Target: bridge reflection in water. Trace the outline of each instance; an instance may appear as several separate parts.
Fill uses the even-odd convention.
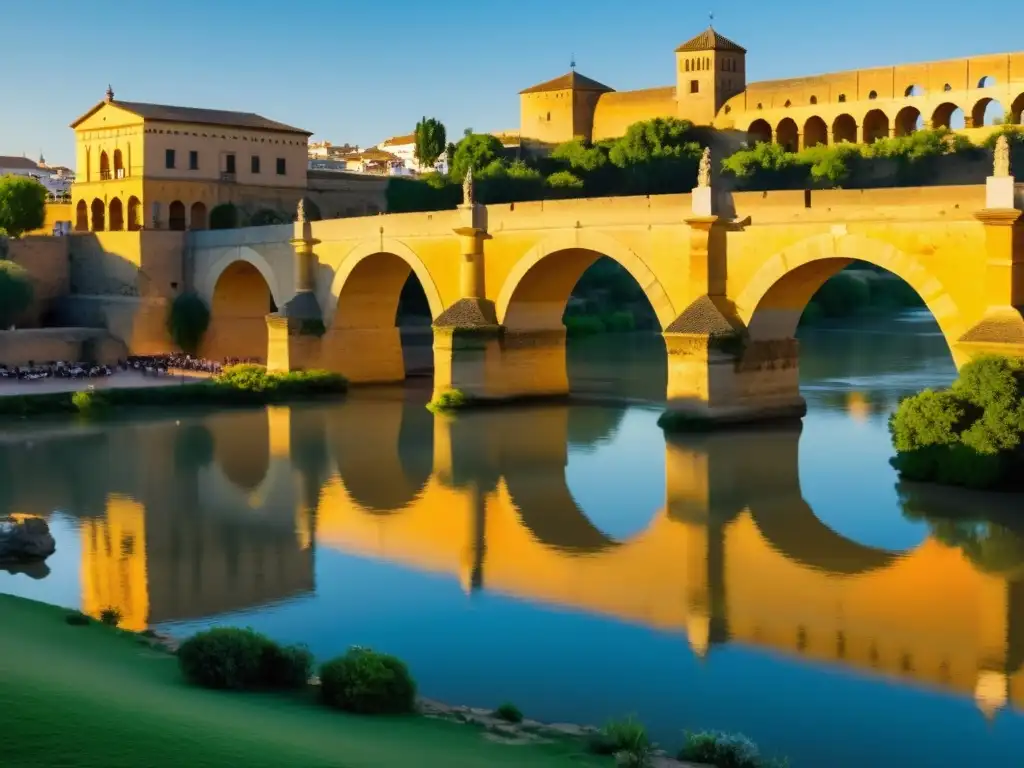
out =
[[[798,473],[799,431],[757,431],[699,436],[665,445],[665,503],[636,536],[618,540],[595,525],[576,502],[565,478],[569,446],[597,442],[616,429],[623,412],[600,408],[536,407],[517,411],[512,430],[506,414],[484,411],[451,419],[430,414],[400,390],[327,407],[298,407],[218,414],[201,420],[148,422],[40,441],[29,454],[0,448],[0,463],[22,480],[0,500],[0,512],[48,514],[58,508],[81,516],[81,584],[84,610],[95,613],[108,604],[122,608],[129,627],[210,616],[282,600],[313,591],[315,551],[329,549],[456,577],[470,595],[480,589],[685,635],[695,654],[704,656],[727,644],[747,645],[972,697],[988,718],[1005,706],[1023,709],[1024,556],[985,560],[978,549],[931,537],[909,552],[891,552],[857,544],[828,528],[802,498]]]

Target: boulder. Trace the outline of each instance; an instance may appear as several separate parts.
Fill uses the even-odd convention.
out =
[[[56,551],[55,541],[45,520],[38,518],[0,518],[0,565],[35,562],[44,560]]]

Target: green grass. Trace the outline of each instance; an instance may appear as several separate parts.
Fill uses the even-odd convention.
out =
[[[237,365],[228,368],[220,375],[201,382],[177,385],[130,388],[115,388],[19,395],[0,397],[0,416],[27,416],[57,414],[81,414],[96,416],[108,411],[126,407],[196,405],[223,407],[263,405],[312,398],[341,396],[347,389],[347,380],[339,374],[323,371],[307,371],[284,373],[267,372],[261,365]]]
[[[567,742],[548,745],[515,746],[490,743],[477,728],[416,717],[361,717],[342,714],[315,704],[313,697],[272,694],[234,694],[190,687],[183,682],[174,656],[147,648],[137,636],[95,623],[83,627],[66,624],[65,610],[0,594],[0,763],[6,768],[147,768],[265,767],[330,768],[523,766],[577,766],[609,764],[581,754],[581,746]]]

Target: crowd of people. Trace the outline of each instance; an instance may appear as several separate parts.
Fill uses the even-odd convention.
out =
[[[124,372],[133,372],[146,376],[162,376],[177,372],[199,373],[213,375],[221,373],[226,366],[261,362],[250,358],[226,358],[221,362],[184,354],[172,354],[163,355],[131,356],[111,366],[82,362],[67,362],[61,361],[41,363],[30,361],[27,365],[11,367],[0,365],[0,380],[33,381],[48,379],[92,379],[110,376]]]

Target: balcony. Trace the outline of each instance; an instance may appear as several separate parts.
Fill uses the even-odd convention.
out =
[[[224,183],[237,183],[237,174],[234,172],[224,171],[220,173],[220,181]]]
[[[101,181],[107,181],[112,179],[112,172],[108,169],[102,169],[99,173]]]

